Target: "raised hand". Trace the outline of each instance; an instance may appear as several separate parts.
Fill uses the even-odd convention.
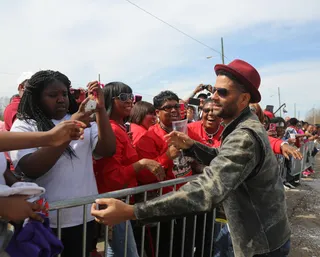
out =
[[[77,120],[83,122],[87,127],[91,127],[90,122],[94,121],[94,119],[91,115],[95,113],[96,110],[92,110],[88,111],[85,110],[86,105],[91,99],[91,97],[87,97],[80,105],[78,111],[71,116],[71,120]]]
[[[98,81],[95,81],[88,83],[88,86],[87,84],[89,96],[92,100],[92,97],[97,103],[96,111],[100,111],[98,110],[101,109],[105,108],[105,106],[104,95],[101,87]]]

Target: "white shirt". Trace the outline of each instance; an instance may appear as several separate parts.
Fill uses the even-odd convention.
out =
[[[69,155],[62,154],[61,156],[52,168],[45,174],[34,181],[36,183],[46,189],[45,197],[49,203],[49,207],[52,202],[94,195],[98,194],[96,182],[93,169],[92,153],[96,146],[98,139],[98,131],[96,123],[91,123],[91,127],[84,130],[84,139],[70,142],[70,146],[73,150],[76,156],[69,157]],[[70,227],[79,225],[83,223],[83,206],[71,208],[61,210],[61,227]],[[16,132],[38,131],[34,120],[30,120],[30,125],[26,121],[22,121],[17,119],[10,130]],[[23,156],[36,152],[40,148],[31,148],[33,149],[28,149],[12,151],[10,153],[11,159],[15,167]],[[50,213],[50,227],[57,228],[57,215],[55,210]],[[64,120],[69,120],[72,116],[68,114],[60,121],[52,120],[55,125]],[[90,214],[90,205],[87,206],[87,221],[93,220],[93,218]]]
[[[5,179],[4,177],[4,173],[7,167],[7,162],[5,156],[3,152],[0,152],[0,185],[6,185]]]

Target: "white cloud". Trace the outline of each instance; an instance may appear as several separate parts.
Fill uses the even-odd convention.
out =
[[[151,75],[154,79],[159,71],[168,70],[172,68],[192,66],[192,62],[208,55],[216,55],[214,53],[177,32],[123,0],[69,1],[56,0],[52,1],[32,0],[28,1],[9,1],[2,5],[0,11],[1,50],[0,77],[0,95],[10,96],[16,92],[16,78],[25,70],[53,69],[60,70],[69,76],[76,86],[83,85],[89,80],[96,79],[99,72],[103,81],[119,80],[140,86],[139,90],[151,95],[163,89],[170,89],[181,92],[189,90],[200,82],[213,81],[212,66],[204,69],[205,75],[188,79],[188,74],[180,75],[173,78],[162,76],[157,84],[152,81],[152,87],[147,87],[147,82]],[[158,1],[136,0],[134,2],[189,34],[201,40],[209,38],[217,42],[214,46],[219,45],[219,37],[228,35],[243,30],[244,32],[255,26],[266,24],[276,28],[280,27],[293,28],[298,24],[320,19],[320,2],[316,0],[301,1],[297,0],[268,1],[238,0],[221,1],[199,0],[194,2],[179,0],[172,1],[168,0]],[[267,36],[262,31],[260,35],[249,35],[248,39]],[[279,76],[282,86],[284,81]]]

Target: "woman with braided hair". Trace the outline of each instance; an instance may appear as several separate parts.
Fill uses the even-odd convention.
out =
[[[86,123],[87,127],[84,131],[84,136],[83,140],[70,141],[55,147],[35,148],[14,151],[10,153],[13,164],[29,178],[34,180],[39,185],[46,189],[45,196],[49,203],[56,201],[94,195],[98,193],[93,170],[92,154],[95,158],[111,156],[115,153],[115,139],[105,107],[103,93],[97,81],[88,84],[88,92],[91,96],[95,95],[97,104],[96,110],[86,111],[85,106],[90,99],[89,97],[82,102],[77,111],[77,105],[70,93],[70,80],[63,74],[57,71],[46,70],[38,72],[31,77],[27,84],[18,109],[17,119],[10,130],[16,132],[39,131],[47,131],[64,120],[79,120]],[[83,214],[82,207],[76,207],[62,210],[60,222],[62,229],[62,241],[64,245],[62,256],[82,256],[82,246]],[[88,257],[94,235],[94,222],[88,207],[86,255]],[[54,210],[50,215],[51,226],[55,231],[57,227],[57,215]],[[95,112],[96,122],[92,122],[90,117]]]

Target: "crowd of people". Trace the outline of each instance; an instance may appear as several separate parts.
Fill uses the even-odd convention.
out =
[[[0,166],[2,185],[12,186],[20,181],[34,183],[46,190],[42,197],[47,203],[99,194],[199,174],[198,178],[189,183],[163,188],[161,197],[159,189],[148,192],[146,203],[143,195],[132,195],[129,206],[117,199],[100,199],[91,208],[87,207],[86,234],[86,256],[99,256],[96,247],[101,231],[101,224],[110,225],[108,256],[123,257],[127,241],[127,257],[138,257],[142,242],[142,223],[147,223],[145,237],[145,252],[148,257],[155,256],[158,232],[154,222],[160,221],[161,228],[158,240],[160,245],[158,256],[168,257],[171,231],[171,218],[175,219],[172,256],[181,256],[181,245],[184,245],[184,256],[209,256],[214,207],[218,210],[218,217],[227,223],[221,231],[227,238],[216,235],[213,255],[221,256],[222,252],[227,252],[228,256],[287,256],[290,248],[290,230],[286,212],[284,187],[294,188],[299,182],[299,177],[282,180],[275,155],[283,155],[289,162],[291,158],[302,159],[299,147],[308,141],[317,141],[320,128],[293,118],[284,120],[261,108],[258,103],[262,99],[259,92],[260,76],[256,69],[242,60],[236,60],[227,65],[215,65],[217,80],[215,86],[199,84],[187,99],[167,90],[155,95],[151,104],[134,95],[131,86],[121,82],[112,82],[102,85],[97,81],[89,82],[86,89],[73,89],[67,76],[57,71],[45,70],[34,73],[24,73],[18,81],[18,95],[14,95],[4,112],[5,129],[12,132],[2,132],[0,146],[3,151]],[[83,256],[83,212],[81,206],[62,210],[59,219],[61,227],[62,256]],[[9,221],[21,228],[19,221],[29,217],[43,221],[44,217],[38,214],[46,208],[38,202],[28,202],[26,196],[0,196],[2,224],[4,228]],[[57,235],[57,211],[50,211],[49,218],[51,235]],[[174,131],[173,124],[178,121],[185,121],[186,133]],[[1,250],[5,252],[9,239],[1,241]],[[311,167],[302,172],[304,176],[309,176],[314,172]],[[228,240],[233,243],[225,248],[223,240]],[[182,217],[187,215],[185,229]],[[132,220],[127,227],[125,222],[128,218]],[[202,240],[204,235],[204,252],[202,253]],[[89,109],[91,101],[95,102],[94,107]],[[195,217],[187,214],[197,214],[195,230]],[[315,146],[314,155],[319,150]],[[193,247],[194,230],[196,234]],[[17,239],[14,235],[11,241]]]

